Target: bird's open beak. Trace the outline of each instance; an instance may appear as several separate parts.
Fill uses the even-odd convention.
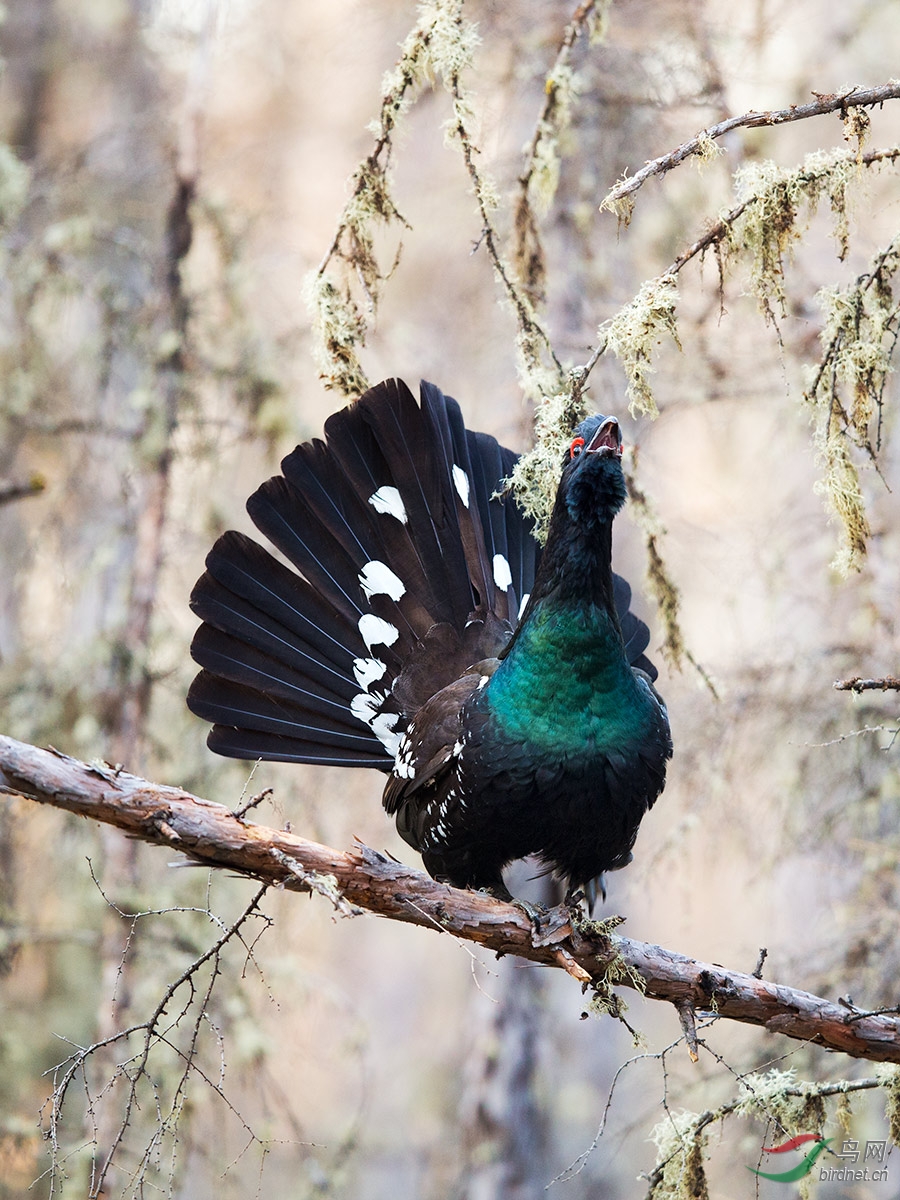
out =
[[[605,419],[585,448],[585,453],[599,453],[605,455],[614,455],[620,458],[622,454],[622,439],[620,429],[617,421],[613,416]]]

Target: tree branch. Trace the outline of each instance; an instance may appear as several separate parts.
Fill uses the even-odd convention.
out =
[[[856,677],[835,682],[833,686],[835,690],[850,690],[858,693],[867,690],[900,690],[900,678],[888,675],[882,678],[874,679]]]
[[[683,1018],[685,1008],[750,1024],[860,1058],[900,1063],[900,1019],[869,1013],[719,966],[700,962],[653,945],[609,935],[600,924],[577,921],[565,907],[549,910],[538,933],[520,908],[478,892],[452,888],[360,844],[353,852],[338,851],[285,832],[244,822],[226,807],[176,788],[155,784],[103,764],[86,764],[55,751],[48,751],[0,736],[0,789],[116,826],[130,836],[175,849],[208,866],[223,867],[290,890],[323,892],[347,916],[357,907],[388,918],[443,931],[477,943],[499,954],[514,954],[543,965],[561,967],[583,983],[607,994],[611,986],[624,985],[676,1006]]]
[[[785,109],[762,112],[752,112],[726,119],[701,131],[695,136],[672,151],[646,163],[644,167],[612,188],[600,205],[601,210],[612,209],[639,189],[649,177],[666,173],[690,156],[706,152],[711,142],[740,127],[750,128],[777,125],[835,112],[845,115],[850,107],[871,107],[900,97],[900,83],[893,82],[869,89],[851,88],[841,93],[824,95],[813,93],[817,100],[803,105],[792,105]]]

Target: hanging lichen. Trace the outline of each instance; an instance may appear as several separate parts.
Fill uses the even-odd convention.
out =
[[[626,472],[626,479],[630,504],[629,512],[643,534],[647,557],[647,580],[657,605],[664,629],[663,650],[673,666],[680,667],[686,649],[680,623],[680,593],[673,581],[660,551],[660,543],[665,532],[654,509],[643,490],[638,486],[635,476],[635,457]]]
[[[875,1074],[885,1092],[886,1102],[886,1115],[889,1127],[890,1138],[895,1146],[900,1146],[900,1068],[892,1064],[885,1063],[875,1065]]]
[[[860,168],[855,156],[840,150],[812,152],[796,169],[786,170],[769,161],[751,164],[736,172],[734,188],[739,210],[733,219],[727,220],[722,245],[723,262],[740,255],[749,262],[751,288],[767,318],[774,319],[777,312],[783,312],[785,300],[784,281],[785,261],[806,227],[799,221],[801,206],[806,208],[805,221],[816,211],[821,198],[828,197],[834,218],[834,233],[840,260],[847,255],[849,234],[849,185],[857,180]]]
[[[709,1191],[705,1171],[704,1157],[706,1144],[705,1123],[701,1115],[686,1111],[672,1111],[651,1132],[650,1137],[657,1146],[659,1164],[652,1178],[647,1200],[709,1200]]]
[[[313,350],[320,373],[326,387],[335,388],[347,396],[358,396],[368,388],[368,381],[358,357],[357,348],[364,344],[366,328],[364,319],[349,291],[341,292],[328,275],[313,275],[306,282],[306,301],[313,314],[313,327],[316,335]]]
[[[646,282],[636,297],[599,330],[598,337],[605,337],[607,349],[613,352],[620,361],[626,374],[628,394],[632,416],[639,412],[654,418],[659,413],[649,383],[649,375],[653,373],[652,357],[656,347],[665,337],[671,338],[680,349],[675,313],[678,296],[676,277],[670,273]]]
[[[817,297],[825,315],[820,339],[824,348],[822,359],[812,374],[805,398],[811,407],[817,458],[823,473],[817,488],[825,498],[826,505],[842,526],[842,542],[833,564],[843,575],[859,567],[866,550],[869,528],[854,451],[861,450],[873,461],[880,443],[884,389],[892,369],[892,359],[900,329],[900,314],[895,303],[892,282],[900,263],[900,242],[893,242],[874,259],[872,269],[859,277],[849,289],[823,289]]]
[[[392,198],[389,169],[393,132],[410,107],[416,90],[437,77],[445,78],[469,65],[478,38],[473,25],[462,20],[459,0],[437,0],[420,6],[418,23],[403,42],[398,63],[384,78],[380,115],[370,128],[376,140],[372,152],[359,164],[350,181],[350,197],[343,210],[333,242],[320,267],[306,283],[306,297],[313,313],[317,363],[325,385],[352,396],[365,389],[366,379],[358,358],[358,350],[365,344],[368,320],[352,291],[354,282],[362,289],[369,315],[376,314],[380,286],[394,268],[383,269],[375,257],[375,229],[396,224],[409,228]],[[343,280],[329,272],[333,262],[343,268]]]
[[[519,507],[536,522],[536,535],[542,543],[545,539],[562,469],[565,449],[571,438],[572,429],[587,415],[588,406],[584,398],[576,391],[572,389],[549,395],[537,408],[535,420],[535,447],[518,459],[509,481]]]

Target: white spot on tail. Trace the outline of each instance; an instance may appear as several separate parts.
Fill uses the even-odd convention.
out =
[[[400,740],[400,733],[392,731],[399,718],[399,714],[387,712],[378,714],[377,708],[384,701],[384,697],[377,694],[372,695],[367,692],[361,692],[352,699],[350,706],[351,713],[359,720],[368,725],[374,734],[382,743],[389,754],[394,755]]]
[[[377,512],[393,516],[404,524],[408,521],[407,513],[398,489],[394,486],[384,485],[369,497],[368,503],[374,507]]]
[[[399,631],[394,625],[372,614],[365,614],[358,620],[358,628],[367,648],[371,650],[374,645],[378,644],[390,646],[399,638]]]
[[[493,575],[496,586],[502,591],[507,590],[512,582],[511,570],[507,560],[502,554],[495,554],[493,558]]]
[[[470,485],[468,476],[459,465],[454,464],[452,468],[452,474],[454,485],[464,505],[468,508],[469,504]]]
[[[356,658],[353,662],[353,670],[357,685],[366,690],[369,685],[382,677],[387,669],[385,663],[375,658]]]
[[[358,719],[369,725],[376,718],[377,714],[376,708],[378,701],[371,695],[367,692],[362,692],[353,697],[350,706],[351,713]]]
[[[383,713],[374,719],[370,724],[373,731],[390,755],[395,755],[401,736],[399,732],[395,732],[394,728],[399,718],[399,714],[393,713]]]
[[[374,595],[385,594],[395,601],[399,601],[407,590],[399,577],[384,564],[378,560],[370,560],[359,574],[359,581],[366,596],[369,600]]]
[[[523,597],[519,607],[517,619],[521,620],[522,616],[530,598],[530,593],[526,593]]]

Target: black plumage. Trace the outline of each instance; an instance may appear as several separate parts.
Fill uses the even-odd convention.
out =
[[[501,873],[507,862],[531,854],[591,896],[595,878],[628,862],[640,820],[662,789],[671,745],[665,709],[652,684],[657,672],[644,654],[650,633],[630,609],[631,588],[611,570],[611,522],[625,498],[618,424],[611,418],[591,417],[575,431],[566,458],[546,547],[541,553],[529,521],[511,498],[496,495],[517,457],[489,436],[467,430],[457,403],[423,382],[419,405],[403,383],[391,379],[327,420],[324,440],[299,445],[282,463],[283,474],[264,483],[247,503],[254,524],[295,567],[294,571],[246,536],[228,531],[214,545],[190,603],[202,621],[191,650],[202,669],[187,696],[190,709],[213,724],[208,743],[216,752],[236,757],[375,767],[389,772],[384,805],[434,877],[504,894]]]

